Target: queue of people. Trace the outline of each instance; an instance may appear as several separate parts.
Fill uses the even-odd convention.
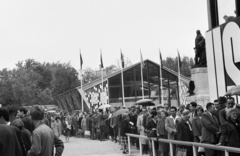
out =
[[[170,150],[169,144],[157,141],[154,142],[154,150],[150,138],[154,137],[158,140],[164,139],[194,142],[209,144],[220,146],[240,147],[240,104],[235,104],[234,98],[230,97],[220,97],[213,102],[206,103],[206,109],[194,102],[177,107],[166,105],[154,107],[142,107],[135,105],[130,108],[120,107],[115,107],[111,109],[104,109],[90,110],[89,112],[75,111],[71,113],[65,112],[53,114],[47,113],[39,106],[34,106],[28,111],[23,107],[18,109],[17,118],[13,122],[9,123],[9,113],[5,108],[0,108],[0,155],[12,156],[13,155],[19,156],[46,155],[52,155],[54,147],[56,148],[55,156],[59,156],[62,154],[64,147],[63,143],[59,138],[60,135],[64,134],[66,143],[70,142],[70,137],[86,138],[101,141],[110,140],[114,143],[119,143],[121,149],[124,155],[128,153],[128,142],[126,133],[130,133],[145,136],[147,137],[141,138],[142,153],[145,154],[153,155],[152,151],[155,151],[157,156],[169,156]],[[197,147],[198,156],[224,156],[224,153],[215,150]],[[193,150],[191,146],[185,146],[173,145],[173,152],[176,156],[180,150],[188,156],[193,156]],[[138,138],[130,138],[130,142],[131,146],[135,146],[139,150],[140,143]],[[237,156],[240,154],[230,153],[229,156]],[[118,112],[124,110],[121,114]]]

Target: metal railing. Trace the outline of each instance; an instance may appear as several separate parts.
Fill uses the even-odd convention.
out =
[[[142,156],[142,149],[141,138],[145,139],[150,140],[150,141],[152,145],[152,150],[153,156],[156,156],[155,149],[154,141],[156,141],[170,144],[170,156],[174,156],[173,145],[174,144],[179,145],[192,146],[193,150],[193,156],[197,156],[197,147],[201,147],[205,148],[210,149],[221,151],[223,151],[225,152],[225,156],[229,156],[229,152],[238,153],[240,153],[240,148],[237,148],[225,146],[218,146],[210,144],[201,143],[193,142],[180,141],[174,140],[163,139],[159,138],[158,140],[155,138],[149,138],[145,136],[132,134],[128,133],[125,135],[127,135],[128,141],[128,145],[129,155],[131,154],[130,143],[130,137],[139,138],[139,144],[140,156]]]

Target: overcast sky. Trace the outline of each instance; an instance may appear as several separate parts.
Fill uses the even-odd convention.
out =
[[[116,60],[120,58],[120,47],[123,53],[134,63],[140,62],[140,47],[143,55],[143,59],[149,59],[155,62],[159,62],[159,57],[158,50],[160,47],[164,59],[168,56],[176,57],[178,48],[181,55],[194,57],[194,43],[197,29],[201,30],[203,36],[208,29],[207,10],[206,0],[42,0],[38,1],[28,0],[12,0],[10,1],[0,1],[0,69],[6,68],[12,69],[18,61],[25,60],[29,58],[42,62],[70,62],[73,67],[79,70],[79,48],[81,50],[84,63],[83,68],[90,67],[94,69],[98,69],[100,62],[100,48],[102,49],[104,66],[115,64]]]

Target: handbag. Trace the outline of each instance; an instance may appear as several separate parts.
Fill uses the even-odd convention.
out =
[[[157,137],[156,131],[154,130],[149,130],[147,134],[147,137],[152,138],[153,137]]]
[[[187,156],[187,149],[178,147],[176,147],[176,156]]]

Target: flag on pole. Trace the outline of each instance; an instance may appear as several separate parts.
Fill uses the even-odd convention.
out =
[[[81,49],[80,51],[80,68],[82,71],[83,59],[82,61]]]
[[[160,66],[163,67],[162,58],[161,52],[159,48],[160,61]]]
[[[141,50],[140,48],[140,52],[141,64],[141,68],[143,69],[145,65],[143,59]]]
[[[182,65],[180,55],[178,50],[178,58],[179,66],[181,69]]]
[[[101,64],[100,65],[101,68],[104,68],[102,58],[102,51],[100,50],[101,51],[100,60]]]
[[[121,54],[121,58],[122,70],[124,67],[124,58],[121,50],[120,49]]]

